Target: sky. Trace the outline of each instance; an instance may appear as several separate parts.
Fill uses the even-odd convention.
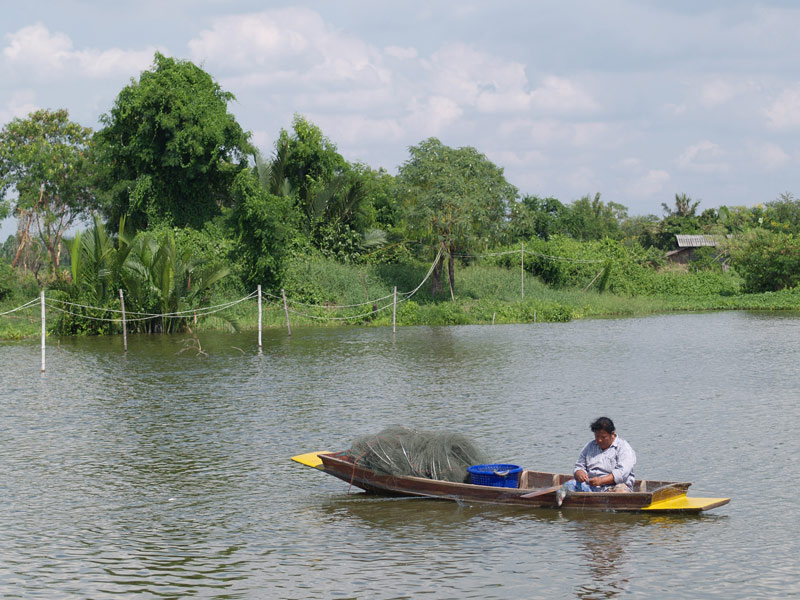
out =
[[[540,1],[406,0],[399,2],[364,0],[310,1],[141,0],[126,3],[88,0],[0,0],[0,125],[40,108],[68,108],[71,119],[96,130],[122,88],[152,65],[155,51],[200,65],[237,100],[228,107],[264,154],[270,156],[281,129],[289,129],[296,113],[317,124],[347,160],[394,172],[408,157],[408,148],[432,136],[453,147],[473,146],[501,168],[522,195],[553,196],[565,203],[600,192],[602,199],[627,206],[630,215],[663,214],[662,203],[673,205],[675,195],[684,192],[704,208],[765,203],[786,192],[799,196],[800,137],[800,3],[793,0],[672,0]],[[0,230],[0,241],[15,230],[14,222],[6,219]]]

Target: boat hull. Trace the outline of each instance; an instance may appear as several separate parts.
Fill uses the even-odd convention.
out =
[[[567,475],[528,470],[523,471],[518,488],[510,488],[458,483],[408,476],[396,476],[377,473],[359,465],[343,452],[330,453],[310,453],[296,457],[297,461],[317,468],[354,486],[371,493],[399,496],[416,496],[479,503],[515,505],[533,508],[559,508],[555,490],[572,476]],[[727,504],[730,498],[691,498],[686,496],[690,483],[663,481],[638,482],[637,490],[629,493],[598,492],[586,493],[571,493],[564,497],[561,509],[636,512],[642,511],[666,513],[696,513]]]

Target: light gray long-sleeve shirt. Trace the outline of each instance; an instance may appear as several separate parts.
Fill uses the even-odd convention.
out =
[[[629,443],[617,435],[613,443],[604,451],[599,446],[595,440],[590,441],[583,449],[575,464],[574,471],[582,470],[586,472],[590,478],[613,474],[615,484],[624,483],[632,490],[635,480],[633,469],[636,462],[636,455]]]

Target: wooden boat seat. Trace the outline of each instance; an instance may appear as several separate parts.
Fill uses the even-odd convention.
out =
[[[519,478],[518,485],[518,489],[537,489],[562,485],[572,477],[566,474],[559,474],[545,473],[526,469],[522,471]],[[634,492],[645,493],[652,490],[647,489],[654,484],[654,489],[659,487],[669,482],[651,482],[643,479],[636,482],[634,486]]]
[[[536,489],[557,486],[561,485],[570,479],[572,475],[548,473],[524,469],[520,475],[518,482],[518,489]]]

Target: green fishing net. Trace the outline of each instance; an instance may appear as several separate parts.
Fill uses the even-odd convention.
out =
[[[363,436],[356,439],[347,453],[357,464],[383,474],[402,476],[414,476],[453,482],[463,482],[467,479],[467,466],[487,463],[486,455],[475,444],[462,434],[447,432],[425,432],[399,426],[393,426],[385,429],[376,434]]]

